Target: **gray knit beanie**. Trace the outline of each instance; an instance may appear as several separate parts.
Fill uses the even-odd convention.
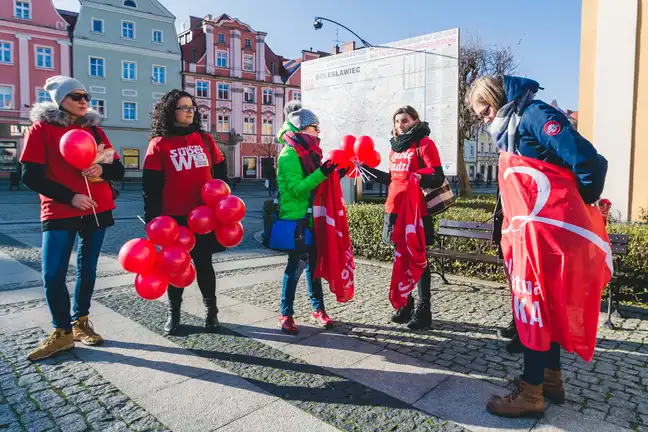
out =
[[[44,89],[49,92],[50,96],[57,106],[60,106],[65,97],[71,93],[78,90],[86,92],[87,91],[83,84],[76,79],[64,76],[54,76],[47,79],[45,84]]]
[[[294,127],[300,131],[306,128],[306,127],[319,124],[319,120],[315,114],[311,111],[302,107],[301,101],[294,100],[289,102],[285,105],[284,112],[286,120],[290,122]]]

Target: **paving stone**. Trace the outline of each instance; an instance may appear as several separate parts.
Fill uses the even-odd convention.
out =
[[[614,407],[612,407],[609,412],[610,415],[621,419],[627,420],[627,421],[632,423],[636,422],[637,416],[633,411],[626,409]]]
[[[137,405],[132,402],[128,402],[125,406],[118,411],[119,416],[127,423],[130,424],[146,416],[147,412]]]
[[[83,416],[77,413],[72,413],[65,416],[56,419],[56,423],[61,429],[65,431],[76,432],[80,432],[86,430],[87,426]]]
[[[0,405],[0,430],[2,427],[2,425],[9,424],[18,420],[18,419],[11,409],[10,409],[9,405]]]
[[[53,384],[56,387],[62,390],[76,386],[80,383],[79,382],[76,378],[72,377],[67,377],[62,379],[54,381]]]
[[[51,409],[50,412],[51,416],[56,419],[57,418],[65,416],[71,413],[77,412],[78,410],[75,406],[71,405],[67,405],[60,407]]]
[[[114,420],[114,414],[109,413],[105,408],[101,407],[95,410],[88,412],[86,416],[89,421],[93,423],[97,421],[107,421]]]
[[[88,413],[95,410],[102,408],[101,404],[96,400],[93,400],[80,405],[79,404],[79,409],[84,413]]]
[[[28,432],[41,432],[49,430],[55,428],[56,426],[50,418],[45,417],[35,421],[25,424],[25,427]]]
[[[606,421],[625,428],[631,428],[631,424],[629,421],[613,416],[606,416]]]
[[[93,430],[99,432],[130,432],[131,430],[124,422],[117,420],[115,421],[99,421],[93,424],[92,427]]]
[[[29,374],[21,376],[18,381],[18,386],[23,387],[33,384],[42,380],[42,376],[40,374],[36,373],[31,373],[33,374]]]
[[[27,413],[23,415],[21,415],[21,421],[25,424],[30,423],[48,416],[47,415],[46,411],[33,411]]]
[[[148,430],[158,428],[162,426],[154,417],[149,415],[129,424],[129,427],[133,430],[137,432],[147,431]]]

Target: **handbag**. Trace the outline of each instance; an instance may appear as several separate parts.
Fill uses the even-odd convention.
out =
[[[288,219],[280,219],[279,214],[278,205],[273,217],[263,235],[263,244],[266,248],[282,252],[297,252],[302,253],[307,251],[313,244],[313,234],[310,228],[310,217],[311,211],[309,210],[305,218],[296,220]],[[275,203],[279,203],[279,198],[276,198]]]
[[[120,195],[120,191],[112,180],[107,180],[107,182],[110,187],[113,201],[115,201]],[[95,125],[91,127],[97,146],[98,146],[102,143],[102,139],[99,133],[98,134],[98,129]]]
[[[441,186],[437,188],[421,188],[425,199],[427,210],[429,216],[433,216],[444,212],[456,202],[456,198],[448,181],[445,177]],[[416,143],[416,151],[419,162],[421,168],[425,167],[425,164],[420,154],[419,142]]]

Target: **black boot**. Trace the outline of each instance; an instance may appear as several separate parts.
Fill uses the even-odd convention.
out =
[[[391,316],[391,321],[395,323],[407,323],[411,319],[414,309],[414,299],[411,294],[408,297],[406,306],[399,309]]]
[[[431,325],[431,308],[429,303],[419,303],[415,310],[413,315],[407,326],[410,330],[418,330],[430,327]]]
[[[205,328],[209,331],[217,329],[219,327],[219,323],[217,315],[218,311],[217,305],[215,296],[212,298],[207,298],[203,299],[203,304],[205,305],[206,315],[205,324]]]
[[[512,339],[507,343],[506,348],[507,352],[514,354],[523,353],[525,348],[523,344],[521,342],[517,333],[516,333]]]
[[[510,339],[511,339],[517,334],[517,330],[516,326],[515,321],[516,320],[512,319],[508,326],[499,330],[498,331],[498,335],[503,338]]]
[[[169,286],[167,291],[169,303],[168,308],[168,315],[167,320],[164,326],[164,332],[167,334],[173,334],[177,329],[180,324],[180,315],[181,311],[182,295],[183,289],[176,288],[172,286]]]

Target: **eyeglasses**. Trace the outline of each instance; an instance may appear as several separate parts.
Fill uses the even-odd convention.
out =
[[[197,107],[193,105],[192,106],[182,105],[184,106],[176,107],[176,110],[180,110],[186,113],[190,113],[191,112],[195,113],[197,111]]]
[[[86,101],[86,102],[90,102],[91,98],[90,94],[84,93],[70,93],[68,96],[71,100],[75,102],[79,102],[83,99],[87,100]]]
[[[488,118],[487,117],[490,112],[491,106],[489,105],[487,105],[485,109],[481,111],[482,112],[477,115],[482,119]]]

